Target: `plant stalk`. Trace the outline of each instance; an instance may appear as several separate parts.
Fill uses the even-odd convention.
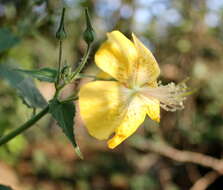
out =
[[[76,78],[77,76],[81,71],[85,65],[89,57],[91,50],[92,45],[90,43],[87,47],[87,50],[86,50],[82,60],[81,62],[74,72],[72,78],[72,80]]]
[[[78,97],[76,96],[74,97],[70,97],[66,99],[61,101],[60,103],[65,103],[73,101],[78,100]]]
[[[63,43],[62,45],[62,40],[59,40],[59,51],[58,66],[58,72],[56,84],[56,89],[57,89],[60,82],[61,73],[62,61],[62,47]]]
[[[86,50],[82,60],[81,62],[76,69],[73,74],[70,81],[72,81],[78,78],[78,75],[81,71],[87,62],[88,59],[91,51],[91,45],[92,44],[88,45],[87,50]],[[56,92],[54,97],[58,97],[60,92],[67,84],[65,83],[60,85],[58,85],[60,84],[56,85]]]

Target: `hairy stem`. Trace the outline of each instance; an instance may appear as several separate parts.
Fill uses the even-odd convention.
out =
[[[78,97],[76,96],[74,97],[70,97],[61,101],[61,103],[65,103],[73,101],[78,100]]]
[[[36,115],[32,117],[32,118],[22,125],[10,133],[5,136],[4,137],[0,138],[0,146],[6,143],[29,128],[39,120],[45,115],[48,113],[49,107],[48,105],[47,107],[46,107]]]
[[[61,73],[60,75],[61,71],[62,59],[62,47],[63,43],[62,45],[62,40],[59,40],[59,50],[58,65],[58,71],[57,80],[55,84],[57,90],[60,80],[60,79]]]
[[[78,77],[77,76],[81,71],[85,65],[89,57],[91,50],[91,46],[92,48],[91,43],[90,46],[89,44],[85,53],[81,62],[74,72],[72,78],[72,80],[76,78],[74,77]]]
[[[72,81],[79,78],[78,76],[81,71],[85,65],[89,57],[91,50],[91,45],[92,44],[88,45],[87,50],[86,50],[82,60],[81,62],[74,72],[72,76],[70,81]],[[64,83],[60,85],[57,85],[56,92],[54,97],[58,97],[60,93],[60,91],[68,84]]]

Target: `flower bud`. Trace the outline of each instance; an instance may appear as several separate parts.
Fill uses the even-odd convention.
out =
[[[66,38],[67,37],[64,26],[64,19],[65,13],[65,9],[64,7],[62,13],[59,27],[56,33],[56,37],[58,40],[62,40]]]
[[[86,28],[83,34],[83,37],[85,41],[88,45],[94,41],[95,35],[94,30],[91,24],[90,18],[87,7],[85,10],[86,22]]]

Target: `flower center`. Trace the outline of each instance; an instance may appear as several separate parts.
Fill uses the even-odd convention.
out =
[[[154,98],[159,100],[160,102],[160,106],[164,109],[168,111],[174,111],[184,109],[183,102],[188,94],[189,92],[187,87],[185,83],[182,83],[178,85],[176,85],[172,82],[167,85],[161,85],[161,84],[157,87],[154,88],[150,87],[144,87],[140,89],[141,94],[145,97],[151,99],[153,99]]]

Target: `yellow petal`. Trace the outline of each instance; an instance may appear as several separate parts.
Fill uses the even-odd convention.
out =
[[[140,96],[144,102],[147,106],[147,113],[150,118],[155,121],[159,123],[160,121],[160,104],[159,100],[155,99],[156,98],[149,97],[145,95],[141,94],[141,96]],[[154,88],[158,86],[157,82],[155,81],[148,83],[143,87],[150,87]]]
[[[113,79],[112,76],[105,72],[102,71],[100,72],[95,76],[100,79],[109,80]]]
[[[129,78],[132,71],[132,64],[137,58],[137,52],[133,43],[120,32],[118,31],[114,31],[112,32],[107,34],[108,38],[108,40],[104,43],[101,46],[95,55],[95,59],[96,65],[104,71],[111,75],[113,77],[121,82],[126,82]]]
[[[145,118],[146,114],[147,108],[142,100],[137,96],[136,96],[134,97],[133,97],[128,106],[125,110],[125,114],[122,121],[121,125],[116,128],[114,137],[111,138],[108,142],[108,147],[112,149],[119,145],[121,143],[127,138],[132,135],[143,122]]]
[[[152,99],[149,104],[146,105],[148,106],[147,109],[148,109],[147,112],[148,116],[153,120],[159,123],[160,121],[160,102],[156,99]]]
[[[159,100],[158,100],[154,98],[149,98],[142,95],[141,97],[144,102],[147,106],[147,113],[150,118],[155,121],[159,123],[160,121],[160,104]]]
[[[150,50],[144,46],[142,42],[133,34],[132,34],[135,47],[137,51],[138,55],[138,60],[135,62],[134,67],[133,74],[135,75],[134,78],[135,83],[139,85],[143,85],[146,83],[156,80],[160,73],[160,70],[157,62]]]
[[[122,92],[122,88],[118,82],[110,81],[96,81],[94,82],[90,82],[81,87],[80,91],[79,98],[80,113],[84,123],[87,128],[89,133],[94,137],[101,140],[106,139],[114,132],[116,127],[120,125],[121,113],[120,115],[122,105],[125,101],[124,100],[124,93]]]

